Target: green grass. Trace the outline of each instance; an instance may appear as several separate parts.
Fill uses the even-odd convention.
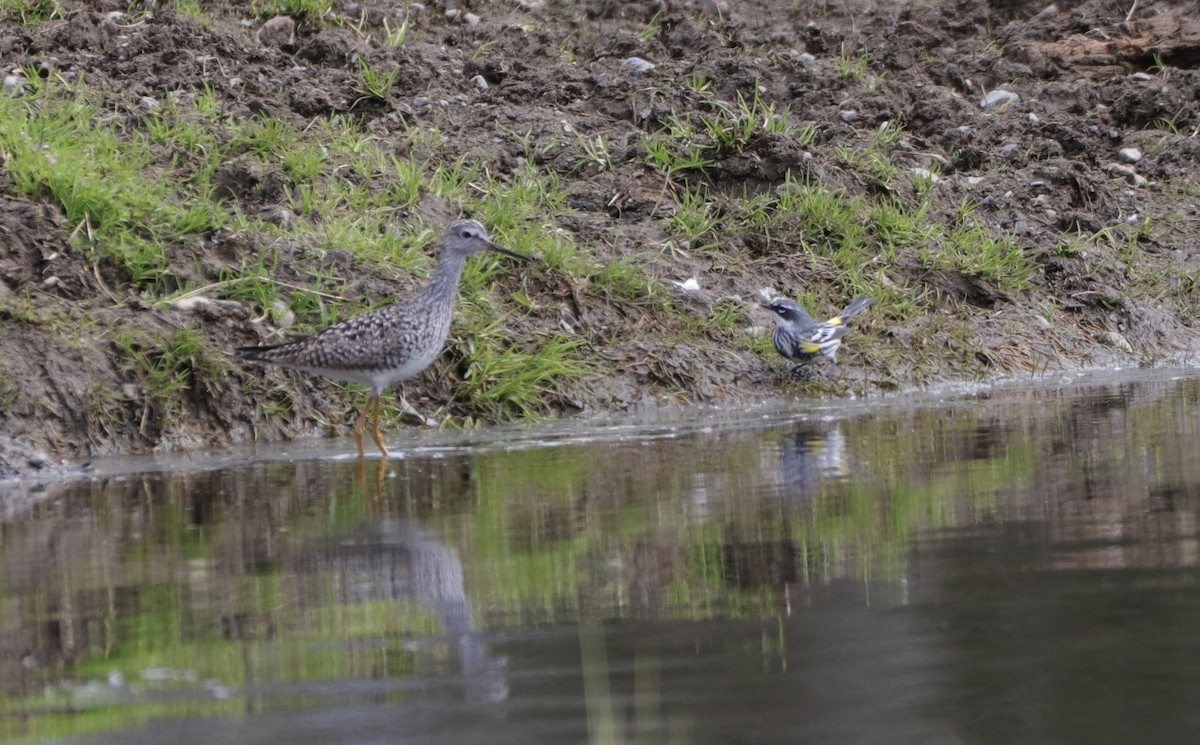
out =
[[[0,22],[30,24],[34,24],[63,17],[65,9],[55,0],[0,0]]]
[[[279,15],[291,16],[301,23],[316,25],[325,20],[329,19],[333,16],[334,0],[252,0],[250,7],[251,12],[256,18],[264,19]]]
[[[184,407],[184,398],[191,393],[212,396],[227,368],[198,330],[183,328],[169,334],[154,336],[128,330],[117,331],[111,339],[120,366],[135,377],[167,422]]]
[[[566,196],[555,177],[528,164],[504,180],[476,164],[423,161],[386,151],[353,120],[334,118],[305,129],[280,118],[225,119],[209,88],[165,104],[133,126],[104,112],[103,103],[89,90],[50,79],[24,100],[0,100],[0,153],[19,190],[31,196],[44,195],[59,205],[94,259],[108,271],[110,283],[166,304],[188,292],[237,301],[279,317],[281,299],[296,313],[296,331],[315,330],[390,297],[337,302],[351,278],[322,275],[318,269],[282,282],[280,274],[299,274],[303,267],[281,264],[274,250],[239,251],[237,264],[202,284],[180,282],[168,257],[173,247],[218,230],[287,236],[292,245],[306,246],[313,259],[333,249],[347,251],[369,272],[424,274],[431,267],[423,247],[439,239],[441,226],[395,225],[395,211],[413,208],[424,194],[435,194],[474,209],[500,239],[519,252],[537,255],[547,243],[560,252],[555,266],[604,295],[635,297],[654,291],[628,287],[631,272],[618,262],[615,267],[592,261],[569,243],[527,228],[565,210]],[[474,419],[533,415],[586,371],[580,341],[557,336],[520,343],[497,331],[498,306],[482,318],[468,319],[462,392],[458,399]],[[169,339],[147,339],[139,332],[116,328],[112,341],[126,371],[137,378],[166,418],[174,414],[189,387],[214,384],[215,371],[206,366],[215,357],[201,336],[183,332]],[[211,197],[214,175],[230,159],[248,155],[282,175],[289,206],[302,218],[285,231]],[[473,261],[462,286],[465,304],[489,303],[498,263]],[[174,154],[164,161],[162,145]]]

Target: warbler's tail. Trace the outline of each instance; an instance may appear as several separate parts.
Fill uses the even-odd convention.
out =
[[[872,301],[869,297],[862,296],[855,299],[839,313],[837,317],[843,323],[848,321],[871,305]]]

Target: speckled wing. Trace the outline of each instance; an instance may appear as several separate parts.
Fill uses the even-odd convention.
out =
[[[243,359],[300,368],[323,369],[370,370],[388,366],[390,358],[414,346],[417,338],[416,326],[411,319],[391,312],[394,306],[388,306],[347,319],[332,326],[311,337],[271,347],[251,347],[237,350]]]

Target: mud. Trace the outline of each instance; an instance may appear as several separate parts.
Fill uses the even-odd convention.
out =
[[[1016,233],[1039,269],[1031,291],[1015,297],[984,277],[930,268],[911,255],[878,266],[888,282],[939,298],[933,313],[898,324],[882,306],[861,319],[859,355],[848,340],[835,390],[878,390],[937,380],[1008,375],[1019,371],[1191,361],[1197,348],[1195,271],[1200,259],[1200,137],[1200,23],[1192,0],[1118,4],[1103,0],[1058,5],[1010,0],[921,3],[722,2],[450,3],[356,2],[337,6],[357,27],[298,17],[294,30],[252,18],[244,3],[204,2],[202,20],[166,9],[134,13],[121,2],[61,2],[66,17],[0,29],[0,60],[84,78],[103,93],[111,115],[136,123],[141,99],[168,100],[211,87],[229,116],[263,116],[310,122],[337,114],[356,116],[385,147],[408,153],[407,127],[443,132],[444,150],[416,156],[481,163],[494,173],[510,174],[529,156],[562,179],[574,208],[555,224],[600,260],[635,255],[672,240],[660,176],[637,157],[642,135],[703,104],[684,83],[702,74],[725,101],[758,90],[764,101],[789,106],[793,120],[818,126],[811,146],[762,132],[704,173],[716,194],[763,190],[806,179],[867,196],[887,187],[840,166],[836,148],[861,147],[884,121],[900,123],[905,134],[888,155],[898,167],[937,169],[931,215],[951,222],[965,201],[981,205],[974,217],[993,233]],[[220,305],[180,311],[145,301],[114,268],[87,260],[60,211],[47,200],[18,195],[0,169],[0,405],[14,469],[30,459],[27,447],[65,458],[322,434],[343,420],[347,399],[328,383],[231,367],[226,379],[197,383],[175,402],[152,401],[131,371],[117,361],[108,329],[198,329],[217,355],[260,339],[251,319],[263,310]],[[792,381],[779,360],[752,352],[744,332],[680,336],[676,321],[549,277],[535,277],[529,289],[548,312],[524,318],[515,333],[526,339],[569,325],[594,351],[599,371],[547,403],[547,413],[624,408],[648,400],[746,399],[826,391]],[[833,310],[845,301],[827,260],[751,234],[733,244],[646,263],[648,276],[670,289],[679,308],[702,319],[721,302],[753,303],[757,289],[817,290]],[[293,220],[283,172],[249,156],[228,161],[214,178],[216,196],[237,210],[285,227]],[[216,282],[243,253],[268,250],[265,236],[243,232],[172,247],[167,280],[183,287]],[[360,278],[351,294],[377,298],[412,290],[421,280],[368,271],[349,253],[329,250],[318,259]],[[445,358],[405,388],[409,400],[465,414],[455,397],[455,360]],[[1128,254],[1100,239],[1075,252],[1062,247],[1132,220],[1154,223]],[[362,95],[358,60],[400,72],[387,99]],[[279,280],[304,285],[307,276],[294,265],[315,255],[273,238],[269,245],[283,254]],[[588,163],[562,136],[566,130],[609,143],[609,167]],[[429,197],[414,216],[432,225],[457,216],[460,207]],[[73,334],[11,310],[12,298],[32,298],[40,313],[68,322]],[[387,47],[369,34],[408,18],[411,30],[402,48]],[[866,52],[870,68],[862,79],[836,74],[838,63]],[[980,107],[984,92],[1003,88],[1021,97],[1006,109]],[[700,293],[673,292],[671,281],[703,276]],[[290,417],[263,417],[265,401],[286,402]],[[635,55],[656,65],[644,73],[622,61]],[[1134,146],[1143,156],[1123,163],[1118,151]]]

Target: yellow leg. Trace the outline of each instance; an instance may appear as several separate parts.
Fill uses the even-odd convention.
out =
[[[365,453],[363,442],[363,432],[368,410],[370,407],[370,401],[361,411],[354,427],[353,431],[358,453],[360,459],[364,457]]]
[[[379,400],[376,396],[373,403],[373,428],[372,432],[373,438],[379,449],[384,459],[389,458],[389,453],[385,445],[380,429],[380,405]]]

